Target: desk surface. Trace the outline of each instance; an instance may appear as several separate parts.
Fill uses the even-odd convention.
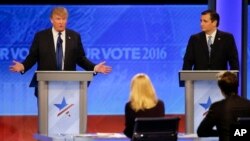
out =
[[[117,133],[97,133],[93,134],[89,134],[71,135],[60,134],[58,135],[49,135],[49,136],[37,134],[34,135],[34,138],[40,141],[129,141],[131,140],[123,135],[125,134]],[[218,137],[200,138],[196,136],[198,135],[194,134],[181,134],[181,132],[178,136],[178,141],[218,141]]]

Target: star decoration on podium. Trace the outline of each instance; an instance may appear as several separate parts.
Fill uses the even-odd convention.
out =
[[[64,96],[60,104],[53,104],[59,109],[59,113],[56,115],[58,116],[62,115],[63,113],[67,114],[70,118],[71,114],[70,116],[69,109],[75,104],[70,104],[70,105],[66,103],[65,97]]]
[[[209,97],[206,103],[200,103],[201,106],[206,110],[210,107],[212,102],[211,103],[211,98]]]
[[[66,102],[65,97],[63,97],[63,99],[61,103],[59,104],[53,104],[58,108],[60,109],[58,110],[61,110],[68,105]]]

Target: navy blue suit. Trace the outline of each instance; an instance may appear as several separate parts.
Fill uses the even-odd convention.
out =
[[[217,31],[211,51],[211,56],[209,57],[208,47],[205,32],[201,32],[191,36],[188,42],[185,55],[184,57],[184,61],[182,69],[185,70],[229,70],[227,69],[234,70],[239,70],[239,63],[237,47],[236,46],[233,35],[229,33],[218,30]],[[228,64],[229,66],[231,68],[228,68]]]
[[[52,28],[48,28],[50,29],[43,30],[35,34],[35,36],[31,47],[28,55],[24,61],[21,63],[23,64],[25,69],[24,73],[34,66],[37,62],[37,70],[42,71],[53,71],[57,70],[56,63],[56,55],[53,37],[52,30]],[[94,69],[95,64],[86,58],[85,54],[81,40],[80,34],[72,30],[66,28],[65,33],[65,38],[66,42],[65,49],[64,66],[64,70],[69,71],[75,71],[77,65],[88,71],[93,71]],[[37,82],[36,81],[36,77],[35,74],[31,82],[31,86],[36,86]]]

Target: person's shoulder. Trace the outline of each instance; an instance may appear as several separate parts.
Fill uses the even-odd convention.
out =
[[[125,107],[130,107],[130,102],[126,102]]]
[[[52,28],[45,28],[47,29],[42,29],[37,32],[37,33],[42,34],[40,33],[45,33],[52,32]]]
[[[248,103],[246,104],[250,105],[250,100],[249,99],[236,95],[238,96],[234,96],[238,98],[243,102]]]
[[[199,39],[203,36],[205,36],[205,33],[204,32],[200,32],[198,33],[192,34],[190,37],[190,39]]]
[[[233,36],[233,34],[229,32],[218,30],[217,29],[217,34],[223,36]]]
[[[191,35],[191,37],[195,37],[205,35],[205,33],[203,32],[197,32],[199,33],[195,33]]]
[[[38,31],[35,33],[35,37],[39,38],[42,37],[48,37],[49,34],[52,34],[52,29],[50,28],[46,28],[48,29],[43,29]]]
[[[125,110],[128,111],[134,111],[131,106],[131,103],[129,102],[128,101],[125,105]]]
[[[163,100],[159,99],[158,100],[159,103],[163,103]]]
[[[160,105],[164,105],[164,102],[160,99],[158,99],[158,103],[156,104]]]
[[[222,105],[224,105],[224,104],[226,101],[226,99],[222,99],[222,100],[217,101],[213,103],[212,103],[210,107],[213,108],[214,107],[218,107]]]
[[[72,29],[68,29],[67,27],[66,32],[68,34],[73,34],[78,35],[80,34],[76,31]]]

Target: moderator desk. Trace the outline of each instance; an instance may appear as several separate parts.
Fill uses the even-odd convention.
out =
[[[88,134],[72,135],[68,135],[64,134],[47,136],[45,135],[35,134],[34,137],[36,139],[39,141],[129,141],[131,140],[123,135],[125,134],[119,133],[97,133],[93,134]],[[178,137],[178,141],[218,141],[218,138],[216,137],[200,138],[195,134],[185,134],[179,133]]]

